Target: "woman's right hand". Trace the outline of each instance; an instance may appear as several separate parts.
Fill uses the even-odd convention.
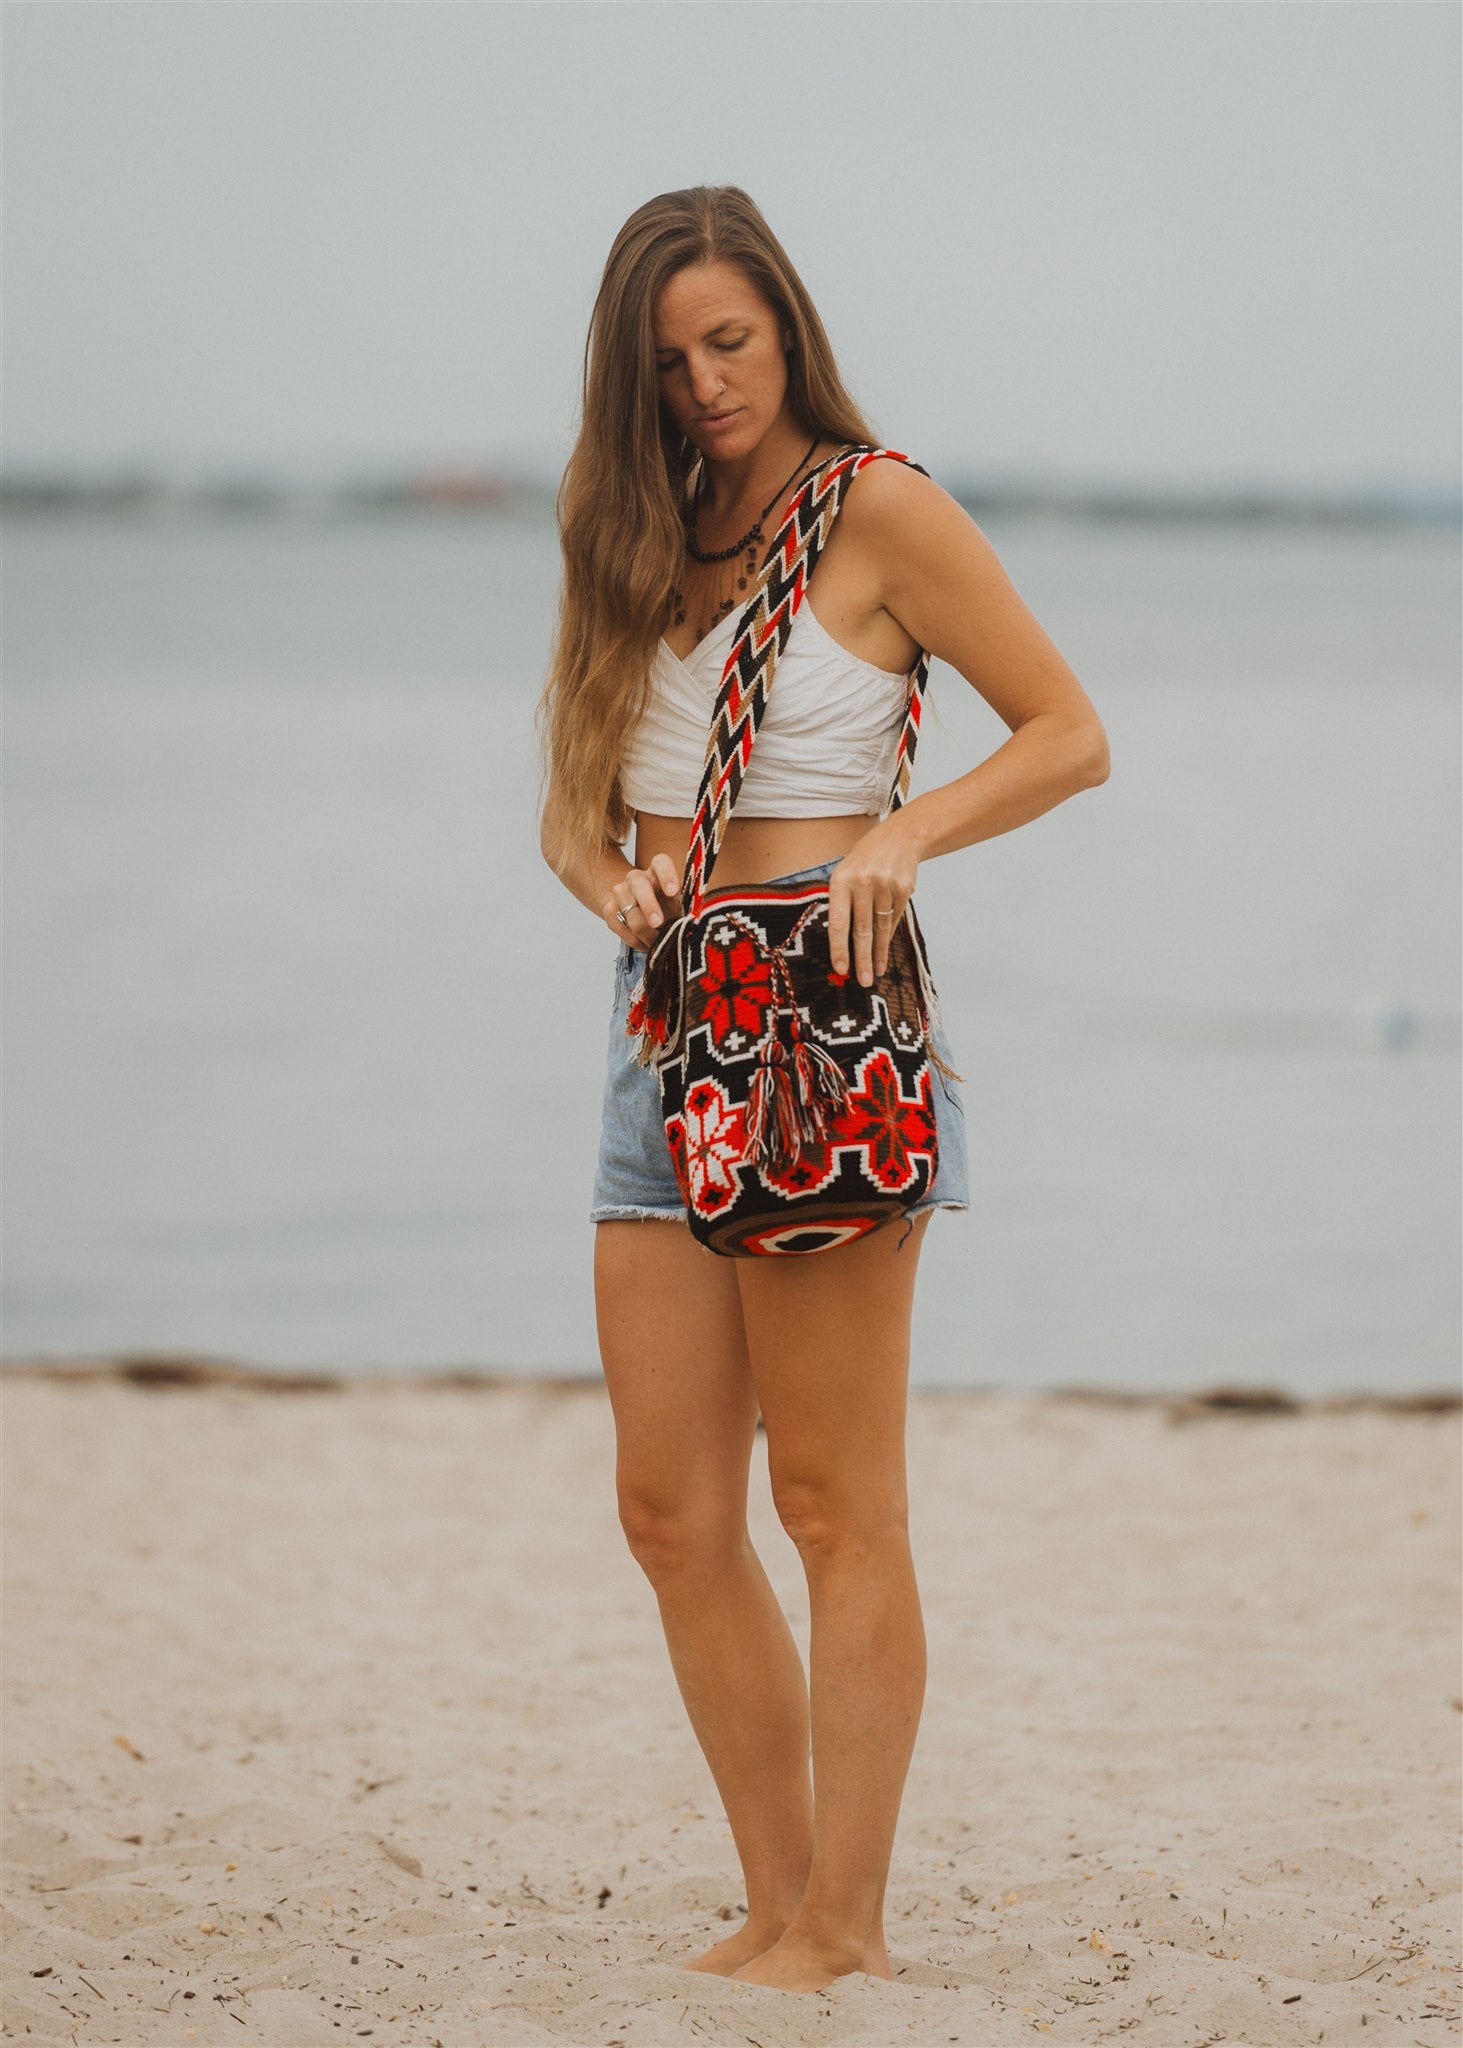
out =
[[[602,906],[602,915],[613,936],[638,950],[649,950],[666,920],[679,914],[680,877],[670,857],[658,853],[646,869],[629,868],[617,882]]]

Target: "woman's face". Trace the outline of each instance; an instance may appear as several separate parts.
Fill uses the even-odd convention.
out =
[[[730,460],[750,455],[782,413],[787,389],[786,348],[791,340],[780,329],[776,311],[738,267],[721,260],[682,268],[663,287],[655,308],[653,326],[660,397],[665,410],[682,433],[711,460]]]

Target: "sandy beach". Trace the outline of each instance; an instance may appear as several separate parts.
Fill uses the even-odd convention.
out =
[[[676,1693],[651,1591],[623,1544],[613,1504],[611,1411],[597,1384],[282,1381],[77,1368],[5,1375],[4,2038],[40,2042],[600,2048],[1027,2042],[1428,2044],[1459,2038],[1459,1417],[1445,1405],[1341,1403],[1228,1409],[1221,1401],[917,1392],[909,1404],[912,1529],[929,1637],[929,1687],[890,1876],[887,1924],[895,1981],[850,1976],[822,1995],[786,1994],[681,1969],[741,1916],[733,1845]],[[772,1511],[758,1438],[753,1533],[804,1648],[808,1614],[800,1564]]]

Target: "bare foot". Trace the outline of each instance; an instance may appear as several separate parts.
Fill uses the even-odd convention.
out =
[[[820,1991],[843,1975],[854,1973],[893,1977],[882,1941],[859,1952],[814,1943],[806,1936],[786,1934],[732,1973],[737,1980],[795,1992]]]
[[[759,1930],[746,1923],[732,1935],[682,1965],[684,1969],[730,1975],[771,1947],[778,1938],[778,1929]]]

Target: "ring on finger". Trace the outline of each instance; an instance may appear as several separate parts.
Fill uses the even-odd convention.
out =
[[[628,920],[627,910],[625,907],[617,908],[616,915],[618,923],[623,926],[628,926]]]
[[[882,918],[893,918],[897,913],[895,907],[892,906],[887,909],[876,909],[874,913],[875,917]]]

